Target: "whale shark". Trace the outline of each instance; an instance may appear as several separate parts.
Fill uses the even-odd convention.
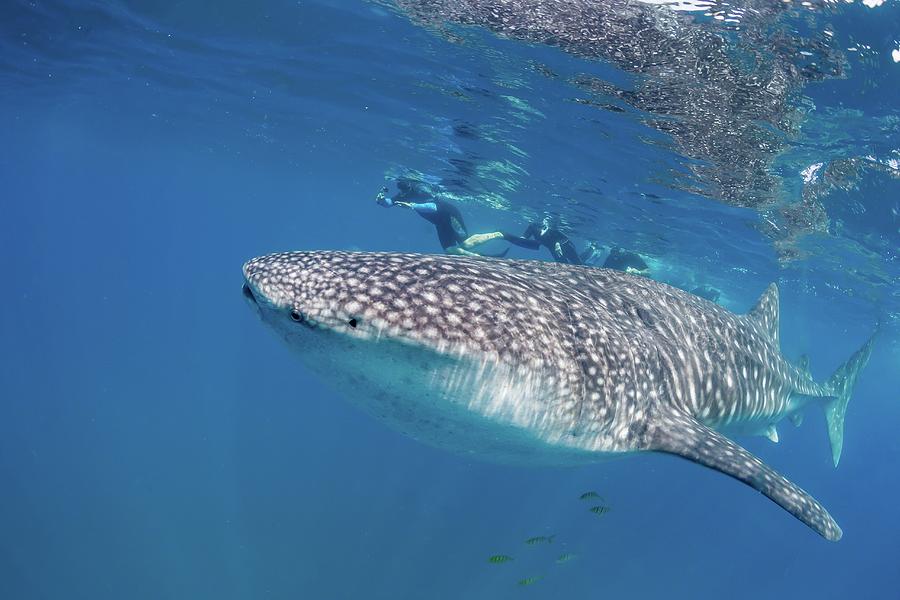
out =
[[[806,361],[793,365],[779,351],[779,292],[773,283],[747,314],[735,314],[716,304],[660,282],[614,270],[532,261],[412,254],[327,251],[273,253],[244,263],[243,294],[259,316],[302,360],[308,368],[372,416],[421,442],[494,461],[552,465],[584,464],[640,452],[656,452],[679,456],[730,476],[758,490],[828,540],[837,541],[843,533],[833,518],[813,497],[726,436],[736,434],[763,435],[776,440],[775,426],[786,417],[798,425],[808,404],[824,409],[835,467],[841,455],[845,412],[855,383],[872,351],[871,339],[824,383],[814,382]]]

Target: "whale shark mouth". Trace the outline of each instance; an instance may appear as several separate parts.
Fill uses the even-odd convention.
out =
[[[252,305],[258,307],[258,302],[254,293],[252,289],[249,284],[245,282],[242,286],[242,294],[246,301]]]

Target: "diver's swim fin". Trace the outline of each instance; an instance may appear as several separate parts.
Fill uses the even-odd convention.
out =
[[[670,409],[658,414],[651,422],[647,431],[647,450],[662,452],[676,455],[724,473],[756,489],[830,541],[838,541],[842,534],[840,528],[822,505],[800,488],[743,448],[722,435],[708,428],[686,414]]]
[[[510,248],[506,248],[505,250],[499,253],[479,253],[481,256],[493,258],[501,258],[505,257],[508,253]]]

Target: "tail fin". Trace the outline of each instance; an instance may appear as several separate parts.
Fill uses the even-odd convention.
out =
[[[827,421],[828,433],[832,451],[834,466],[838,465],[842,451],[843,441],[843,432],[846,410],[858,376],[869,360],[874,341],[878,331],[855,353],[842,365],[837,369],[826,384],[833,392],[833,397],[826,398],[823,407]]]

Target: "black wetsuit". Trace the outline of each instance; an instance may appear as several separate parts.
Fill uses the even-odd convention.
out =
[[[715,288],[707,284],[703,284],[695,288],[690,292],[693,294],[714,302],[718,302],[721,292]]]
[[[598,247],[593,244],[588,244],[586,248],[582,252],[579,257],[583,265],[593,265],[597,264],[602,253]]]
[[[639,271],[647,271],[649,267],[642,257],[637,253],[623,249],[619,247],[613,247],[610,252],[603,265],[604,268],[608,268],[625,271],[629,268]]]
[[[416,183],[401,179],[397,183],[399,193],[393,198],[393,202],[403,202],[408,204],[415,212],[435,226],[440,244],[445,251],[452,247],[461,245],[469,236],[461,211],[453,204],[441,200],[433,199]],[[423,198],[429,198],[426,202]]]
[[[430,222],[435,226],[440,244],[445,251],[452,247],[461,245],[469,236],[460,210],[452,204],[439,200],[432,200],[426,203],[416,203],[412,208],[423,218]],[[429,210],[431,205],[435,206],[433,210]]]
[[[538,223],[531,223],[521,237],[503,233],[503,239],[520,247],[537,250],[544,246],[549,250],[556,262],[578,265],[584,264],[582,259],[570,239],[558,229],[548,228],[542,232],[543,226]]]

